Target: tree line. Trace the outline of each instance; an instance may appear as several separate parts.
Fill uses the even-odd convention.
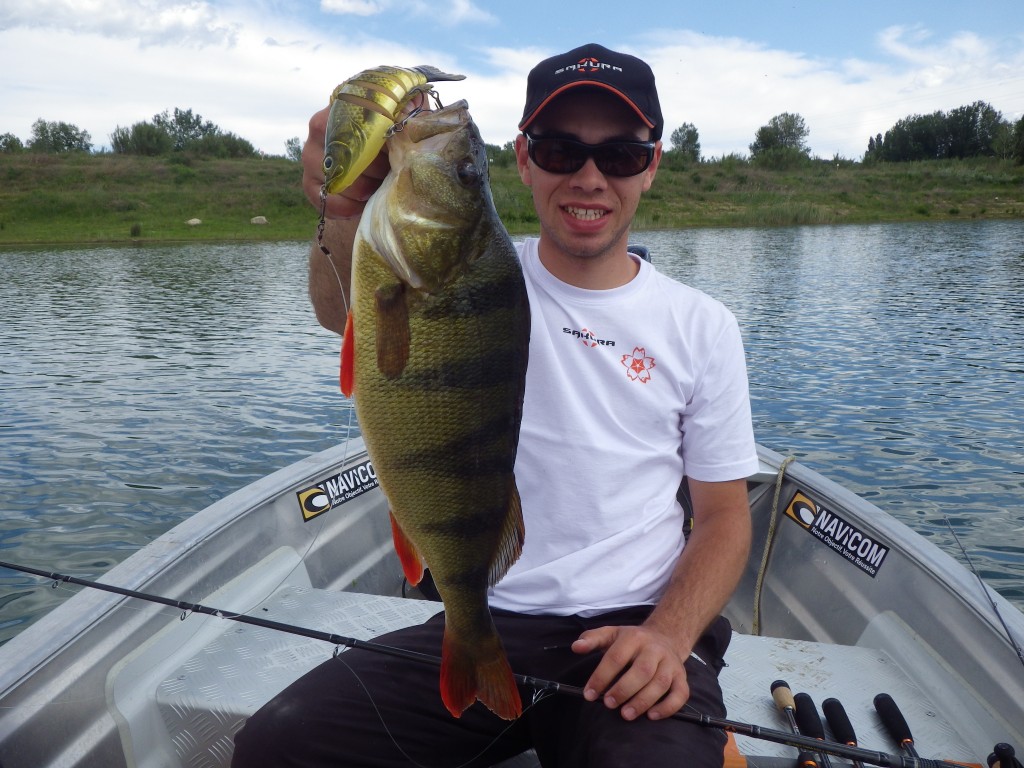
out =
[[[154,115],[151,121],[140,121],[128,127],[117,126],[110,136],[111,151],[116,154],[150,156],[162,156],[185,151],[200,156],[222,158],[237,158],[256,157],[261,155],[249,141],[223,129],[189,109],[176,108]],[[40,118],[33,124],[27,145],[11,133],[0,134],[0,153],[29,152],[52,154],[94,151],[90,133],[64,121],[48,121]],[[297,137],[286,141],[286,155],[295,160],[300,159],[301,145]]]
[[[904,162],[933,159],[961,159],[973,157],[996,157],[1015,160],[1019,164],[1024,164],[1024,117],[1013,124],[989,104],[979,101],[947,112],[937,111],[929,115],[911,115],[900,120],[886,132],[869,138],[863,162]],[[786,112],[774,117],[756,132],[754,141],[749,145],[751,162],[770,167],[780,167],[811,159],[807,141],[810,131],[803,116]],[[670,133],[669,156],[695,162],[702,161],[698,129],[692,123],[685,123]]]
[[[892,128],[869,138],[863,162],[902,162],[933,159],[958,159],[988,156],[1014,160],[1024,165],[1024,117],[1013,124],[989,104],[979,101],[946,112],[938,111],[928,115],[910,115],[898,121]],[[118,126],[110,136],[111,149],[116,154],[158,156],[182,152],[221,158],[255,157],[260,155],[250,142],[215,125],[190,109],[175,108],[155,115],[151,121],[140,121],[128,127]],[[769,168],[784,168],[810,160],[809,129],[802,115],[783,112],[758,129],[749,148],[751,162]],[[39,119],[32,125],[32,134],[27,145],[11,133],[0,134],[0,153],[28,151],[47,154],[92,151],[91,134],[69,123]],[[671,132],[666,157],[669,165],[679,162],[702,162],[699,132],[693,123],[684,123]],[[514,161],[514,145],[510,141],[502,147],[487,145],[490,161],[505,164]],[[301,159],[301,140],[296,136],[285,142],[286,157],[296,161]]]
[[[970,105],[962,106],[948,112],[938,111],[928,115],[913,115],[902,119],[886,132],[869,139],[865,161],[884,161],[897,162],[930,159],[959,159],[982,156],[992,156],[1016,159],[1018,163],[1024,163],[1024,117],[1014,125],[1002,117],[1001,113],[985,102],[978,101]]]

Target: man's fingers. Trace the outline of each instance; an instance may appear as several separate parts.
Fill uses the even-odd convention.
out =
[[[584,698],[590,701],[596,701],[612,684],[616,678],[629,663],[631,655],[622,648],[615,648],[621,627],[607,626],[585,631],[573,644],[571,650],[581,655],[600,650],[606,651],[584,687]]]
[[[619,707],[625,719],[631,720],[645,713],[663,697],[671,688],[675,677],[671,662],[649,651],[643,650],[634,657],[628,667],[618,678],[605,693],[603,698],[605,705],[611,708]]]
[[[629,721],[645,714],[652,719],[659,719],[670,716],[680,709],[689,697],[689,692],[685,672],[669,659],[663,659],[646,683],[621,706],[622,716]]]
[[[685,678],[672,687],[668,694],[647,711],[647,716],[653,720],[657,720],[670,717],[680,710],[689,698],[689,687]]]
[[[676,650],[661,636],[641,627],[613,627],[599,628],[582,633],[572,647],[574,652],[582,654],[604,649],[602,658],[584,687],[584,697],[589,701],[602,700],[605,706],[619,709],[624,719],[631,720],[646,714],[653,719],[668,717],[680,709],[690,696],[685,670]]]

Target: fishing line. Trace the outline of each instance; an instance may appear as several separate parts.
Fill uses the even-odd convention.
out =
[[[198,613],[326,642],[332,645],[363,649],[419,663],[440,667],[441,657],[396,647],[225,610],[196,603],[192,603],[31,567],[0,561],[0,567],[23,572],[59,582],[71,583],[180,609],[186,619],[190,613]],[[688,706],[674,714],[672,718],[749,737],[818,752],[887,768],[963,768],[962,765],[940,760],[890,754],[817,739],[760,726],[703,714]],[[549,694],[564,694],[583,698],[582,687],[514,673],[515,682],[535,690],[535,701]]]
[[[386,733],[396,748],[410,764],[419,768],[437,768],[417,761],[405,751],[389,727],[370,690],[357,673],[345,660],[340,647],[335,650],[334,658],[346,667],[366,694],[368,700]],[[518,719],[511,722],[475,755],[471,757],[464,762],[450,768],[464,768],[483,756],[488,750],[496,744],[517,724]],[[537,691],[530,703],[524,708],[522,714],[524,715],[545,698],[542,691]]]
[[[987,586],[979,573],[954,529],[948,517],[944,515],[944,521],[957,544],[970,569],[978,581],[995,615],[999,621],[1009,641],[1022,665],[1024,667],[1024,651],[1016,641],[1010,629],[999,610]]]

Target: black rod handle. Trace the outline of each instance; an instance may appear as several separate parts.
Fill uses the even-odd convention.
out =
[[[802,734],[824,741],[825,737],[824,729],[814,701],[809,694],[801,692],[794,696],[796,710],[795,714],[798,727]],[[831,768],[831,761],[827,753],[820,753],[820,763],[825,768]]]
[[[888,693],[881,693],[874,697],[874,706],[887,732],[911,757],[918,757],[914,744],[914,740],[906,720],[893,698]]]
[[[822,709],[831,730],[837,741],[850,745],[857,745],[857,738],[854,729],[846,711],[841,702],[835,698],[828,698],[822,702]]]
[[[796,721],[801,733],[819,739],[825,740],[824,729],[813,700],[809,694],[801,692],[794,695]]]
[[[840,701],[835,698],[828,698],[822,702],[822,707],[825,717],[834,736],[837,741],[852,746],[857,747],[857,739],[855,731],[845,709]],[[863,763],[858,760],[852,760],[854,768],[863,768]]]

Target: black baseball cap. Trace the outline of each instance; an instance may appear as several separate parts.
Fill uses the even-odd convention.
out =
[[[541,61],[528,75],[526,103],[519,129],[524,132],[547,105],[556,97],[574,87],[583,86],[603,88],[615,94],[628,104],[652,131],[654,141],[661,138],[664,125],[653,72],[647,63],[631,55],[612,51],[598,44],[591,43]]]

